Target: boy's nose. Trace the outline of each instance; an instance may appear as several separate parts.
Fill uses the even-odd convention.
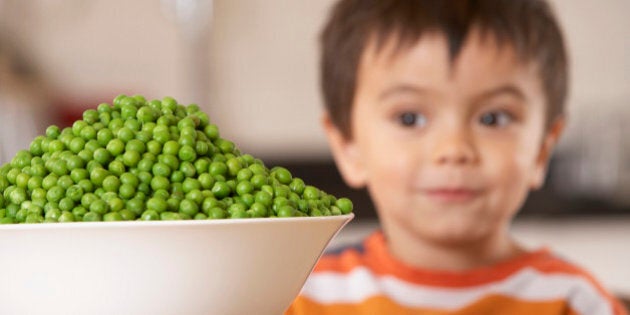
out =
[[[447,132],[440,137],[433,151],[433,159],[436,164],[448,164],[459,165],[472,164],[478,162],[478,155],[471,136],[466,130],[459,130],[457,131]]]

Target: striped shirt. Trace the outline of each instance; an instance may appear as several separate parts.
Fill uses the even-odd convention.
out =
[[[475,314],[535,314],[539,315],[554,314],[627,315],[627,311],[585,271],[555,256],[546,249],[531,252],[512,260],[489,267],[463,272],[434,271],[414,269],[398,261],[389,254],[383,234],[378,232],[365,239],[362,246],[346,249],[337,254],[329,254],[322,257],[299,295],[284,315],[319,314],[341,314],[345,315],[362,314],[428,314],[433,315],[456,314],[460,315]]]

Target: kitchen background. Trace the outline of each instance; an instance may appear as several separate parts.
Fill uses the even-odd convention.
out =
[[[184,103],[198,103],[219,127],[223,136],[236,142],[242,150],[262,158],[270,165],[282,164],[307,181],[336,194],[350,196],[355,202],[357,218],[334,240],[332,247],[357,240],[377,227],[373,207],[364,191],[353,191],[343,184],[331,160],[319,122],[322,108],[317,79],[317,35],[332,0],[305,1],[285,0],[138,0],[134,1],[114,0],[0,0],[0,133],[0,161],[4,162],[49,124],[67,125],[85,109],[107,101],[121,93],[145,95],[149,99],[169,95]],[[523,242],[532,246],[547,245],[590,269],[618,294],[630,296],[630,186],[630,115],[630,22],[626,17],[630,4],[628,0],[552,0],[566,33],[572,63],[572,86],[569,102],[569,127],[553,159],[546,187],[530,197],[514,225],[514,232]]]

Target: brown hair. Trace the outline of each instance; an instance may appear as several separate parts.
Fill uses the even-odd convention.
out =
[[[364,50],[374,38],[377,51],[392,36],[397,40],[399,49],[412,46],[426,32],[440,32],[446,35],[451,61],[456,59],[471,29],[479,28],[482,34],[492,34],[500,45],[508,44],[514,48],[522,62],[534,61],[538,64],[547,106],[547,127],[558,116],[563,114],[568,82],[567,55],[561,30],[549,5],[543,0],[341,0],[333,7],[321,36],[321,83],[325,105],[333,123],[347,138],[351,137],[350,114],[355,92],[359,63]]]

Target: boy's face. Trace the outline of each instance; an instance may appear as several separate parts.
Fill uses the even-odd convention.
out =
[[[482,42],[477,33],[472,32],[456,61],[450,63],[445,38],[437,34],[427,34],[411,48],[393,52],[393,42],[376,52],[373,47],[366,50],[359,66],[356,92],[352,110],[352,137],[346,140],[326,118],[325,125],[336,161],[346,181],[353,187],[367,186],[388,237],[404,236],[408,239],[419,238],[443,244],[464,244],[505,234],[509,222],[522,204],[529,190],[540,187],[544,179],[548,157],[562,128],[560,120],[545,133],[545,106],[541,83],[536,67],[519,61],[511,47],[503,45],[499,50],[491,37]]]

